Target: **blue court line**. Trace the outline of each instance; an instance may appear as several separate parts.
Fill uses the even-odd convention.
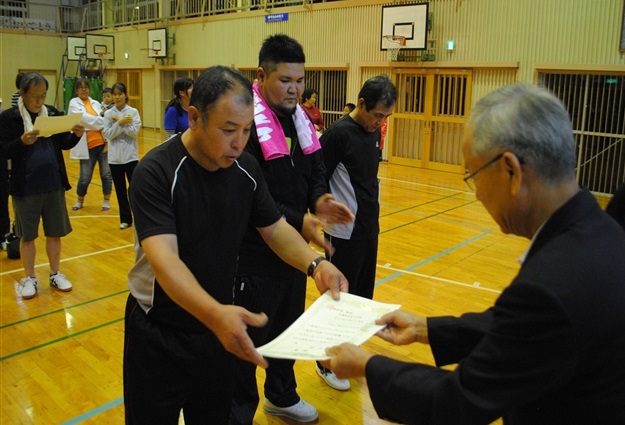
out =
[[[433,256],[425,259],[407,268],[406,271],[412,271],[417,268],[429,263],[469,244],[486,236],[492,232],[492,230],[489,230],[473,237],[445,250],[440,252]],[[376,287],[394,279],[404,274],[404,272],[397,272],[387,277],[379,280],[375,284]]]
[[[74,418],[59,425],[74,425],[91,418],[105,411],[115,407],[123,403],[125,398],[121,397],[115,400],[114,400],[92,410]]]

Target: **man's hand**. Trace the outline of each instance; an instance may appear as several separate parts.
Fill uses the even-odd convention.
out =
[[[387,324],[387,327],[377,332],[377,336],[396,345],[404,345],[417,342],[428,344],[427,317],[417,316],[401,310],[397,310],[386,314],[376,320],[376,324],[381,325]]]
[[[76,136],[80,138],[84,134],[85,130],[85,128],[83,125],[79,124],[75,124],[72,128],[71,130]]]
[[[311,242],[315,245],[331,255],[334,253],[334,249],[329,240],[325,239],[322,229],[322,225],[319,219],[315,216],[309,213],[304,216],[301,233],[301,234],[307,242]]]
[[[332,358],[328,360],[320,362],[323,366],[332,370],[338,378],[343,379],[361,377],[365,376],[366,364],[373,355],[350,343],[343,343],[343,344],[326,349],[326,354]]]
[[[313,277],[318,290],[321,294],[325,293],[329,289],[331,292],[332,298],[336,300],[340,299],[340,292],[348,292],[348,282],[344,275],[329,261],[321,261],[316,268],[313,274]]]
[[[21,136],[21,140],[24,145],[32,145],[36,141],[39,136],[40,132],[39,130],[30,130],[32,131],[26,132]]]
[[[247,332],[247,326],[262,327],[267,323],[268,319],[265,313],[255,314],[241,307],[230,305],[222,305],[218,314],[214,316],[218,318],[210,327],[227,351],[244,360],[251,362],[260,367],[266,368],[268,365],[267,361],[257,352]]]
[[[320,219],[332,224],[346,224],[354,221],[354,216],[350,210],[342,203],[335,201],[334,196],[330,194],[325,194],[317,199],[315,207],[315,213]]]

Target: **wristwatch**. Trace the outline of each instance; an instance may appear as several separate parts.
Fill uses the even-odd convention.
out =
[[[314,272],[319,264],[321,262],[327,260],[323,257],[322,256],[315,258],[308,267],[307,271],[307,275],[310,277],[313,277]]]

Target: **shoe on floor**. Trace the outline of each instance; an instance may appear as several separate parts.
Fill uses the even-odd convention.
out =
[[[297,403],[289,407],[278,407],[265,398],[263,404],[263,409],[266,413],[277,416],[283,416],[299,422],[312,422],[318,418],[318,413],[316,408],[302,399]]]
[[[8,239],[11,235],[10,231],[9,233],[5,233],[0,239],[0,241],[1,249],[6,251],[8,246]]]
[[[120,224],[119,228],[123,230],[124,229],[126,229],[130,227],[130,224],[124,222]]]
[[[58,271],[58,272],[50,276],[50,285],[55,288],[63,292],[68,292],[72,290],[72,283],[67,280],[65,275]]]
[[[83,208],[83,203],[79,201],[78,201],[72,206],[72,210],[75,211],[76,211]]]
[[[110,204],[110,200],[104,200],[101,209],[101,211],[109,211],[111,207]]]
[[[33,277],[28,276],[25,278],[20,279],[20,283],[21,287],[20,289],[20,293],[23,299],[30,299],[34,297],[37,293],[37,283],[38,285],[37,279]]]
[[[347,379],[341,379],[337,377],[332,371],[326,368],[320,368],[317,364],[316,368],[317,374],[331,387],[337,390],[342,391],[346,391],[350,389],[350,381]]]

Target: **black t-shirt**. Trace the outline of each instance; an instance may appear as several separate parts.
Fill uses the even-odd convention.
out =
[[[133,174],[133,180],[130,186],[130,199],[135,219],[137,261],[129,273],[129,285],[132,293],[149,313],[150,318],[168,325],[194,332],[203,332],[207,329],[196,319],[173,302],[165,293],[155,280],[146,258],[138,243],[150,236],[162,234],[177,234],[180,259],[184,262],[203,288],[221,304],[233,303],[233,284],[236,271],[238,251],[248,223],[256,227],[266,227],[280,219],[280,215],[269,193],[258,163],[248,153],[243,153],[231,167],[211,172],[203,168],[190,156],[178,135],[151,151],[141,160]]]

